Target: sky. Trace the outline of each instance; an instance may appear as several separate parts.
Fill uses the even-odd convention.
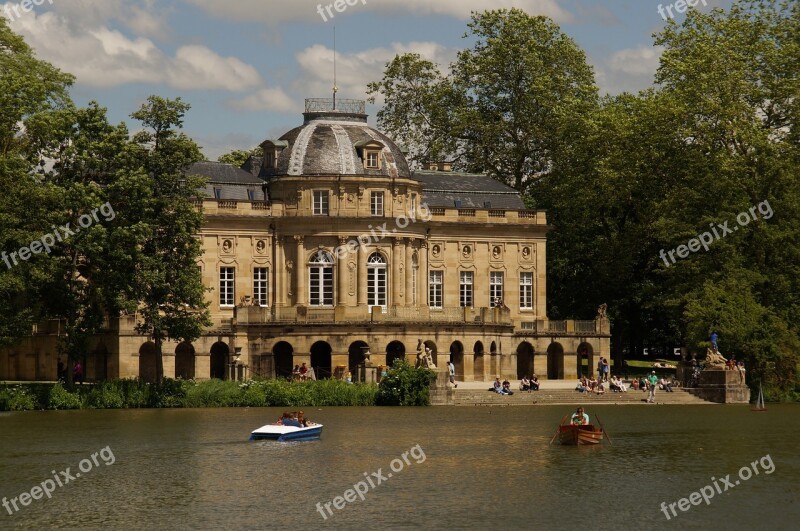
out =
[[[517,7],[533,15],[547,15],[586,52],[602,93],[636,92],[651,86],[662,51],[653,45],[653,34],[664,27],[671,11],[678,23],[684,17],[669,0],[351,0],[339,0],[342,11],[337,11],[332,0],[89,0],[35,0],[26,12],[21,2],[0,2],[0,9],[14,31],[23,36],[38,57],[77,77],[71,95],[78,106],[94,100],[107,108],[111,123],[127,122],[132,131],[139,125],[128,117],[152,94],[171,98],[180,97],[192,106],[184,121],[184,131],[198,143],[209,160],[235,149],[251,149],[267,138],[276,138],[301,123],[304,98],[330,97],[333,84],[333,35],[336,27],[337,84],[340,98],[366,99],[366,84],[381,79],[384,67],[397,53],[416,52],[446,69],[458,51],[471,45],[464,37],[471,11]],[[696,9],[706,12],[716,7],[729,8],[733,0],[696,0]],[[366,106],[373,124],[379,104]]]

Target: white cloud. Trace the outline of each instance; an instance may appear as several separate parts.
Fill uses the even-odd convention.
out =
[[[367,83],[382,79],[385,65],[397,55],[405,53],[416,53],[446,69],[456,55],[456,51],[434,42],[411,42],[409,43],[394,43],[389,47],[375,48],[349,54],[337,53],[337,84],[340,96],[344,98],[365,98]],[[333,83],[333,50],[323,45],[315,45],[297,53],[296,58],[302,72],[296,88],[308,97],[317,97],[330,95]]]
[[[611,94],[617,94],[624,91],[635,92],[651,87],[660,62],[660,58],[664,47],[641,45],[636,48],[623,49],[616,52],[607,60],[601,61],[596,67],[598,85],[605,91]]]
[[[347,7],[341,14],[332,9],[333,17],[344,17],[348,14],[360,12],[424,15],[443,15],[468,20],[472,11],[482,11],[488,9],[519,8],[535,15],[546,15],[559,22],[568,22],[573,19],[572,15],[557,5],[557,0],[494,0],[490,2],[483,0],[363,0]],[[250,21],[257,20],[274,25],[289,21],[314,21],[323,22],[323,18],[317,11],[317,6],[333,4],[334,0],[284,0],[278,8],[275,2],[264,2],[264,0],[238,0],[234,2],[222,2],[218,0],[183,0],[203,9],[213,16],[240,21]],[[331,20],[325,11],[325,17]]]
[[[293,101],[281,88],[264,88],[243,98],[228,100],[227,105],[231,108],[238,110],[256,111],[291,112],[300,110],[300,106]]]
[[[39,57],[76,76],[79,83],[97,87],[110,87],[130,83],[162,83],[174,88],[239,91],[247,90],[262,84],[261,77],[255,68],[234,57],[223,57],[204,46],[194,45],[179,47],[173,57],[165,55],[151,39],[140,37],[131,38],[116,30],[100,25],[87,26],[75,24],[73,19],[54,12],[39,14],[31,13],[12,22],[12,29],[22,35]],[[141,24],[149,25],[143,18]]]

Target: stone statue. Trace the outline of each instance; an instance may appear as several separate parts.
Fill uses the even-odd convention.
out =
[[[604,303],[598,307],[597,312],[597,319],[606,319],[607,317],[607,305],[608,304]]]
[[[708,347],[706,355],[705,365],[704,370],[715,369],[726,369],[727,359],[723,357],[719,351],[715,351]]]
[[[432,353],[431,348],[425,347],[423,352],[423,342],[419,338],[417,348],[417,357],[415,365],[415,368],[419,368],[422,367],[426,368],[435,369],[436,367],[433,361],[432,357]]]

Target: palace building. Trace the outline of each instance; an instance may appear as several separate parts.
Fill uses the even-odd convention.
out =
[[[303,124],[280,137],[262,142],[264,157],[253,157],[240,168],[216,162],[197,163],[189,172],[206,176],[208,183],[196,205],[203,213],[201,269],[214,323],[196,342],[164,343],[164,376],[200,379],[290,376],[293,367],[304,362],[321,378],[357,368],[369,353],[373,365],[389,365],[398,357],[414,362],[420,342],[431,349],[435,364],[454,361],[459,381],[493,380],[495,376],[515,379],[535,373],[542,379],[574,378],[583,363],[591,372],[600,356],[609,357],[609,323],[602,314],[592,321],[550,321],[546,314],[546,212],[527,209],[517,191],[485,175],[452,172],[448,164],[433,164],[423,171],[411,171],[402,150],[386,136],[368,125],[363,100],[307,100]],[[86,379],[141,377],[152,381],[156,372],[155,345],[135,332],[136,315],[110,320],[107,332],[96,340],[87,358]],[[40,324],[32,336],[0,352],[0,380],[54,380],[56,376],[56,345],[61,323],[54,321]]]

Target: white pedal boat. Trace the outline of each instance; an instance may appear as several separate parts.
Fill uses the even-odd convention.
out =
[[[282,425],[268,424],[257,429],[251,432],[250,440],[274,440],[282,442],[289,441],[298,441],[319,439],[320,438],[323,425],[317,424],[306,427],[284,426]]]

